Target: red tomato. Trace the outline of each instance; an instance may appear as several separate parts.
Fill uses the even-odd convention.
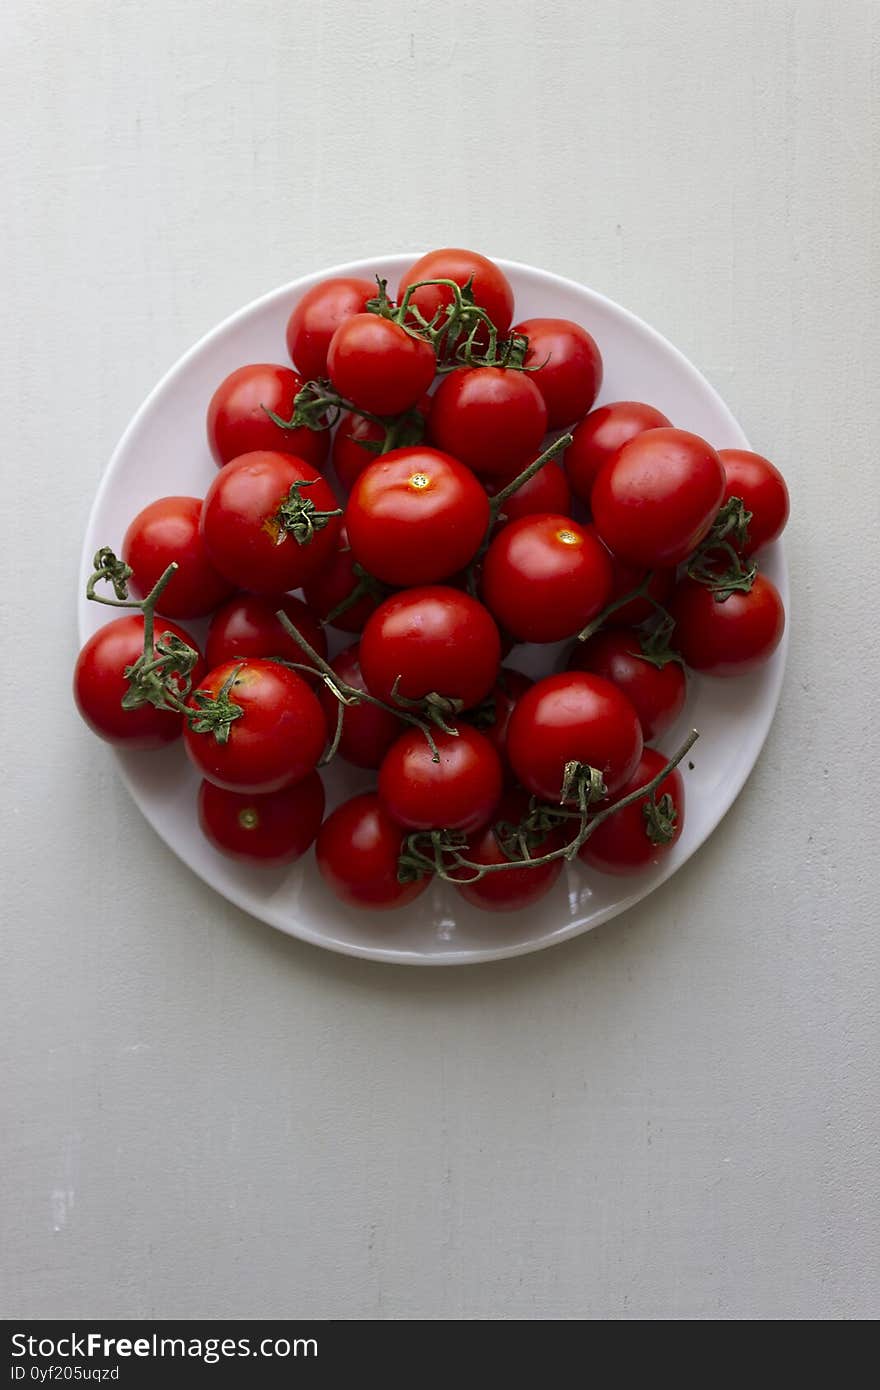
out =
[[[768,578],[758,574],[749,593],[736,592],[720,603],[707,587],[690,579],[681,580],[674,593],[668,609],[677,623],[671,640],[689,666],[702,673],[715,676],[737,676],[756,669],[769,659],[781,640],[785,624],[784,608],[776,587]]]
[[[541,394],[530,375],[521,371],[496,367],[459,368],[445,377],[434,395],[428,431],[432,442],[470,467],[481,477],[510,477],[538,454],[547,426],[547,411]]]
[[[291,419],[295,397],[304,384],[303,379],[289,368],[271,364],[252,364],[240,368],[230,374],[215,391],[208,408],[207,422],[208,442],[216,462],[221,466],[243,454],[264,450],[293,454],[320,469],[329,453],[329,430],[316,431],[303,427],[285,431],[265,413],[270,410],[284,420]]]
[[[483,541],[490,522],[490,507],[484,490],[472,472],[454,458],[433,449],[420,446],[396,450],[375,461],[357,478],[344,516],[353,555],[366,570],[384,582],[397,587],[432,583],[446,578],[469,563]]]
[[[600,632],[586,642],[576,644],[568,660],[568,669],[592,672],[612,682],[629,698],[636,710],[645,740],[658,737],[670,728],[683,710],[686,698],[686,677],[682,667],[675,659],[659,667],[640,655],[640,636],[636,630],[623,628],[612,628]]]
[[[630,564],[652,568],[670,568],[688,557],[709,531],[720,506],[725,486],[724,468],[716,452],[704,439],[682,430],[662,427],[636,435],[604,465],[594,485],[591,500],[594,521],[599,535],[612,551]]]
[[[144,650],[144,620],[142,614],[130,614],[111,621],[90,637],[81,650],[74,670],[73,693],[79,713],[95,734],[108,742],[138,749],[155,749],[175,740],[182,734],[182,717],[172,710],[160,710],[149,704],[133,709],[123,709],[121,702],[130,687],[123,672],[135,663]],[[173,622],[158,617],[155,624],[156,638],[168,631],[198,651],[198,646],[191,636]],[[198,683],[205,672],[201,656],[192,676],[193,683]]]
[[[574,672],[556,674],[540,680],[519,699],[510,721],[508,732],[508,755],[514,771],[527,789],[549,802],[560,802],[566,764],[574,759],[601,770],[609,795],[618,790],[634,772],[644,746],[638,716],[629,699],[609,681],[591,674]]]
[[[210,671],[187,701],[193,711],[202,708],[204,698],[215,700],[227,681],[231,681],[226,699],[244,712],[229,723],[225,742],[211,732],[198,731],[189,720],[183,734],[187,751],[201,775],[222,788],[249,793],[276,791],[301,781],[315,768],[326,744],[326,723],[315,693],[297,674],[272,661],[257,659],[226,663]]]
[[[564,465],[573,491],[578,498],[589,506],[594,482],[603,465],[626,443],[637,435],[647,430],[672,425],[667,417],[650,405],[631,401],[623,401],[604,405],[591,412],[572,432],[572,442],[564,454]]]
[[[731,497],[739,497],[752,515],[748,527],[748,542],[743,548],[743,553],[752,554],[778,538],[788,521],[790,506],[788,489],[782,474],[768,459],[749,451],[729,449],[718,452],[725,470],[726,482],[723,498],[725,504]]]
[[[500,636],[491,615],[477,600],[458,590],[444,586],[428,586],[410,589],[387,598],[369,619],[362,635],[360,661],[370,691],[379,698],[390,700],[396,684],[399,697],[417,701],[432,693],[462,701],[465,708],[478,704],[491,689],[497,677],[501,652]]]
[[[547,408],[547,426],[551,429],[569,425],[584,416],[594,402],[602,383],[603,367],[600,351],[592,336],[580,325],[569,320],[554,318],[533,318],[518,324],[512,332],[528,337],[529,347],[524,360],[524,367],[533,369],[532,377],[543,397]]]
[[[303,587],[308,608],[324,622],[332,622],[332,626],[345,632],[359,633],[382,600],[384,589],[377,581],[367,582],[354,571],[355,560],[348,541],[347,531],[344,526],[340,531],[336,549],[326,564],[315,574],[306,580]],[[349,599],[361,587],[362,595],[341,613],[336,614],[335,610]]]
[[[530,906],[544,896],[554,886],[562,871],[564,861],[560,858],[546,864],[520,869],[509,869],[487,874],[483,878],[468,882],[469,869],[454,870],[452,874],[458,892],[470,904],[487,911],[514,911]],[[521,790],[514,790],[505,796],[496,814],[495,824],[472,833],[462,853],[468,860],[481,865],[493,865],[508,862],[509,858],[501,846],[496,831],[519,823],[528,812],[529,796]],[[537,859],[566,843],[564,833],[553,831],[538,844],[531,846],[527,857]],[[517,847],[514,856],[520,857]]]
[[[550,459],[535,475],[517,489],[503,504],[501,517],[509,522],[523,517],[545,513],[570,514],[571,494],[565,474],[555,459]],[[522,469],[517,468],[508,477],[485,480],[486,489],[491,498],[498,494]]]
[[[399,824],[411,830],[443,828],[470,832],[488,823],[498,805],[502,791],[502,767],[497,753],[488,739],[467,724],[461,724],[457,736],[438,730],[433,734],[440,761],[435,762],[424,732],[412,727],[399,736],[386,755],[379,773],[379,797],[386,812]]]
[[[378,909],[398,908],[409,904],[426,889],[430,881],[428,877],[403,884],[398,879],[398,862],[404,841],[404,832],[384,811],[376,794],[371,792],[350,798],[335,809],[321,827],[316,844],[317,866],[326,883],[340,900],[351,906]]]
[[[385,754],[399,735],[403,726],[396,716],[367,701],[343,706],[323,682],[318,693],[325,716],[330,736],[334,735],[341,707],[343,711],[342,733],[338,747],[339,755],[355,766],[371,769],[379,768]],[[343,682],[357,690],[366,692],[368,688],[360,667],[359,644],[353,644],[338,653],[331,663],[332,668]]]
[[[513,316],[514,298],[512,287],[500,268],[487,258],[475,252],[454,248],[445,248],[426,253],[401,278],[398,290],[398,303],[402,300],[408,286],[433,278],[451,280],[462,287],[472,278],[471,291],[474,303],[488,314],[501,337],[508,333]],[[452,293],[446,286],[425,286],[413,292],[410,302],[429,323],[438,309],[452,302]]]
[[[625,875],[647,869],[661,860],[680,836],[684,820],[685,798],[683,779],[675,768],[659,785],[653,794],[633,803],[611,816],[594,830],[579,851],[579,858],[593,868],[608,874]],[[659,802],[665,795],[671,798],[675,813],[673,837],[666,843],[656,843],[649,837],[645,811],[649,801]],[[635,773],[613,798],[617,802],[651,781],[665,766],[667,759],[654,749],[645,748]]]
[[[319,655],[326,658],[327,642],[323,629],[303,602],[289,594],[264,597],[248,594],[239,594],[216,612],[209,627],[206,642],[206,659],[209,670],[230,661],[254,658],[278,658],[293,662],[308,662],[308,658],[292,637],[284,629],[276,614],[281,609]]]
[[[491,542],[483,564],[482,592],[484,601],[501,626],[521,641],[552,642],[574,635],[605,607],[611,591],[611,566],[608,554],[590,529],[563,515],[527,516],[504,527]]]
[[[161,498],[144,508],[131,522],[125,534],[122,547],[122,558],[133,570],[128,585],[133,596],[143,598],[150,592],[170,563],[176,562],[179,568],[160,595],[158,611],[172,617],[197,617],[210,613],[229,596],[233,587],[212,565],[200,534],[201,499],[175,496]]]
[[[489,739],[506,765],[507,735],[511,716],[517,702],[526,691],[532,687],[534,681],[512,667],[502,667],[495,685],[486,700],[469,716],[469,720]]]
[[[269,867],[291,864],[300,858],[314,842],[322,822],[325,800],[323,784],[318,772],[311,772],[294,786],[270,793],[249,794],[223,789],[206,780],[201,781],[198,798],[198,818],[203,833],[215,848],[231,857]]]
[[[365,312],[367,303],[377,295],[377,284],[368,280],[348,277],[338,277],[319,282],[304,293],[294,308],[288,321],[286,335],[288,351],[294,363],[307,380],[324,378],[327,373],[327,355],[333,335],[340,324],[357,314]]]
[[[428,342],[409,333],[398,323],[366,312],[348,319],[335,331],[328,353],[328,373],[337,392],[362,410],[385,417],[398,415],[414,407],[433,382],[436,366],[434,350]]]
[[[332,454],[332,459],[338,481],[345,492],[350,492],[360,474],[371,464],[376,461],[386,436],[386,430],[384,426],[352,412],[345,412],[341,418],[334,435]],[[364,446],[370,443],[375,444],[377,449],[370,449]]]
[[[630,566],[609,551],[612,568],[612,588],[609,603],[614,602],[639,588],[649,573],[647,569]],[[614,623],[626,626],[637,625],[654,616],[658,610],[647,596],[632,599],[614,611]],[[664,606],[675,584],[675,570],[652,570],[647,592],[660,604]]]
[[[240,588],[256,593],[275,594],[297,588],[331,558],[336,545],[341,523],[336,515],[318,523],[312,533],[299,541],[290,521],[285,525],[284,510],[295,503],[294,490],[297,484],[306,514],[334,512],[337,502],[327,482],[307,463],[292,456],[274,452],[260,451],[240,456],[218,474],[205,498],[200,527],[209,556],[217,569]]]

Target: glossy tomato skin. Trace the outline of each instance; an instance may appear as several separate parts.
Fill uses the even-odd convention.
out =
[[[83,646],[76,663],[73,682],[74,697],[79,713],[94,733],[109,743],[133,749],[156,749],[176,740],[183,733],[182,717],[174,711],[157,709],[150,704],[127,710],[120,704],[129,687],[123,671],[135,663],[144,650],[144,620],[142,614],[129,614],[109,622],[92,635]],[[154,631],[157,638],[169,631],[197,651],[199,646],[185,630],[167,619],[157,618]],[[205,670],[201,656],[191,678],[195,685],[202,679]]]
[[[206,661],[209,669],[234,660],[258,658],[280,658],[286,661],[308,663],[308,657],[283,627],[276,614],[281,609],[319,655],[326,658],[327,652],[326,636],[323,629],[304,603],[293,595],[259,596],[245,593],[237,595],[215,613],[208,630],[206,642]]]
[[[685,560],[708,533],[723,498],[725,483],[724,467],[715,450],[704,439],[685,431],[671,428],[645,431],[626,443],[603,467],[593,487],[591,503],[596,529],[607,546],[628,563],[647,567],[669,568]]]
[[[648,404],[632,401],[621,401],[601,406],[589,413],[572,431],[572,442],[564,454],[564,464],[573,492],[584,504],[590,504],[593,485],[603,465],[629,440],[649,429],[671,427],[671,422],[663,413]]]
[[[203,834],[216,849],[230,857],[267,867],[275,867],[293,863],[300,858],[314,842],[322,822],[325,800],[323,784],[318,773],[313,771],[295,785],[275,792],[253,795],[223,789],[206,780],[202,781],[198,796],[198,819]]]
[[[570,320],[554,318],[534,318],[518,323],[513,332],[528,337],[529,345],[524,362],[543,397],[547,408],[547,425],[550,430],[569,425],[582,418],[591,407],[602,385],[603,365],[600,351],[594,339],[582,326]]]
[[[576,644],[568,660],[568,669],[592,672],[612,682],[629,698],[637,712],[645,741],[658,737],[674,724],[684,708],[687,691],[686,677],[682,665],[673,659],[660,668],[640,655],[640,634],[631,628],[611,628],[600,632],[586,642]]]
[[[329,430],[316,431],[303,427],[285,431],[266,414],[268,409],[285,421],[292,417],[295,397],[304,384],[303,378],[289,368],[272,364],[250,364],[233,371],[217,388],[209,405],[207,417],[208,443],[219,467],[242,455],[260,450],[269,450],[292,454],[320,469],[329,453]]]
[[[590,528],[561,515],[527,516],[505,526],[492,540],[483,563],[482,598],[500,625],[520,641],[552,642],[574,635],[605,607],[611,591],[611,565],[608,554]]]
[[[568,515],[571,507],[571,493],[565,473],[555,459],[550,459],[535,475],[517,489],[502,505],[501,521],[514,521],[526,516],[550,513]],[[507,477],[485,480],[486,491],[493,498],[522,470],[517,469]]]
[[[331,340],[340,324],[357,314],[365,312],[367,304],[377,293],[377,284],[368,280],[351,277],[335,277],[320,282],[305,292],[294,308],[288,321],[286,332],[287,347],[292,360],[305,379],[312,380],[325,377],[327,373],[327,357]]]
[[[332,459],[338,481],[344,492],[349,493],[362,472],[376,460],[386,436],[385,427],[353,412],[345,412],[341,418],[334,434],[332,450]],[[366,444],[375,444],[375,449],[367,448]]]
[[[428,877],[404,884],[398,881],[398,860],[404,844],[405,832],[385,812],[376,794],[372,792],[353,797],[337,807],[325,821],[319,833],[316,846],[317,867],[328,886],[340,900],[351,906],[376,909],[397,909],[410,903],[425,891],[430,881]]]
[[[610,552],[612,571],[612,587],[609,603],[613,603],[640,587],[649,574],[647,569],[629,565]],[[646,595],[631,600],[614,611],[613,619],[616,625],[631,626],[642,623],[656,615],[658,610]],[[671,569],[656,569],[651,571],[647,591],[658,604],[665,605],[675,585],[675,571]]]
[[[503,778],[499,756],[489,740],[469,725],[462,723],[456,736],[436,729],[434,739],[440,762],[434,762],[430,746],[422,730],[412,727],[399,736],[384,758],[379,774],[378,790],[382,805],[393,820],[410,831],[440,828],[470,832],[486,824],[491,818],[501,798]]]
[[[362,585],[362,579],[354,570],[355,560],[348,541],[347,532],[344,525],[339,534],[336,548],[327,562],[313,575],[305,581],[303,589],[308,607],[322,622],[330,622],[333,627],[349,633],[360,633],[371,615],[381,603],[384,592],[382,586],[376,585],[376,593],[367,588],[356,601],[331,620],[330,615]]]
[[[478,704],[489,693],[497,677],[501,655],[501,641],[496,624],[486,608],[475,599],[456,589],[440,585],[413,588],[387,598],[369,619],[362,635],[360,657],[362,669],[370,691],[379,698],[390,701],[396,683],[399,696],[416,701],[432,693],[462,701],[465,709]]]
[[[723,498],[724,504],[733,497],[739,497],[752,515],[748,527],[748,542],[741,548],[744,554],[753,554],[778,538],[784,529],[789,517],[790,501],[787,485],[780,471],[767,459],[750,451],[729,449],[718,452],[725,470],[726,482]]]
[[[170,617],[198,617],[210,613],[231,594],[232,586],[215,568],[210,560],[200,533],[201,499],[181,496],[159,498],[139,512],[126,531],[122,547],[122,558],[133,570],[128,583],[131,595],[144,598],[173,561],[179,568],[160,595],[158,611]]]
[[[521,783],[534,794],[550,802],[559,803],[567,761],[576,760],[601,770],[608,793],[613,795],[634,772],[642,752],[643,740],[638,717],[630,700],[610,682],[591,673],[571,672],[549,676],[539,681],[518,700],[508,728],[508,757]]]
[[[198,695],[216,697],[230,677],[229,699],[245,712],[230,724],[227,742],[219,742],[213,733],[196,733],[188,724],[183,733],[187,753],[203,777],[220,787],[245,793],[274,792],[303,780],[316,766],[326,744],[326,721],[313,689],[295,673],[269,660],[254,659],[241,662],[230,661],[210,671],[187,701],[192,709],[199,709]]]
[[[432,448],[417,446],[393,451],[369,465],[355,482],[344,518],[354,558],[370,573],[387,584],[398,587],[436,583],[466,566],[476,553],[489,527],[490,511],[487,495],[472,471],[451,456]]]
[[[270,595],[298,588],[333,555],[340,528],[340,519],[334,516],[303,545],[279,525],[276,513],[296,483],[304,483],[300,494],[320,512],[331,512],[338,506],[329,485],[311,465],[292,456],[269,451],[259,451],[239,457],[219,472],[205,498],[201,519],[201,532],[209,557],[216,568],[240,589]]]
[[[468,882],[466,869],[454,870],[452,875],[457,891],[467,902],[485,911],[502,912],[519,910],[532,905],[548,893],[560,876],[564,862],[561,857],[546,864],[520,869],[509,869],[487,874],[483,878]],[[523,790],[514,790],[505,795],[496,813],[493,823],[471,834],[463,855],[476,864],[491,865],[509,862],[495,833],[495,826],[501,824],[516,825],[527,815],[530,798]],[[548,834],[542,842],[530,849],[529,857],[536,859],[565,844],[565,837],[556,830]]]
[[[362,410],[385,417],[397,415],[414,407],[432,384],[436,369],[435,353],[429,343],[408,333],[401,325],[373,314],[359,314],[343,322],[333,335],[328,354],[328,374],[337,392]]]
[[[409,286],[418,282],[434,279],[449,279],[462,287],[472,278],[471,290],[474,302],[487,313],[501,337],[509,331],[514,311],[514,295],[510,283],[497,265],[479,253],[457,248],[443,248],[428,253],[415,262],[402,276],[398,290],[398,304]],[[444,286],[424,286],[414,292],[410,302],[417,308],[429,323],[438,309],[452,302],[452,292]]]
[[[396,716],[367,701],[343,706],[322,682],[319,692],[319,699],[324,712],[330,738],[334,735],[341,707],[343,711],[342,731],[338,749],[338,755],[355,766],[368,769],[378,769],[387,751],[396,740],[404,726]],[[360,666],[358,643],[341,650],[329,664],[343,682],[357,690],[366,692],[368,688]]]
[[[676,811],[673,838],[665,844],[654,844],[646,832],[644,809],[649,800],[647,796],[614,814],[595,829],[579,851],[579,860],[604,873],[622,876],[642,871],[655,865],[663,859],[680,836],[684,825],[685,796],[683,780],[677,768],[673,770],[653,792],[653,799],[658,802],[665,794],[670,796]],[[663,769],[667,760],[653,748],[645,748],[636,771],[613,799],[618,801],[647,784]]]
[[[676,624],[671,640],[689,667],[706,675],[728,677],[745,674],[763,665],[777,648],[784,632],[785,612],[779,593],[772,581],[758,574],[749,593],[736,592],[719,604],[708,588],[688,578],[681,581],[673,594],[669,607]]]
[[[440,449],[454,456],[483,478],[500,477],[510,478],[538,454],[547,426],[547,410],[542,396],[530,375],[516,370],[497,367],[473,368],[463,367],[445,376],[434,395],[428,430],[431,441]]]
[[[471,721],[491,742],[502,759],[506,776],[513,777],[507,759],[507,737],[510,719],[517,702],[534,683],[530,678],[512,667],[501,667],[495,685],[484,703],[488,708],[481,705],[472,715]]]

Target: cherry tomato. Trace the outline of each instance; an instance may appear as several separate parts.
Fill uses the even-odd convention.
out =
[[[312,689],[295,673],[269,660],[254,659],[241,662],[229,661],[209,672],[187,700],[193,710],[203,708],[205,699],[215,700],[229,681],[226,699],[243,712],[228,725],[224,742],[212,732],[201,732],[188,721],[183,734],[188,754],[202,775],[220,787],[246,793],[273,792],[301,781],[315,768],[326,744],[326,724],[321,707]]]
[[[460,724],[457,736],[436,729],[433,736],[440,761],[434,762],[431,748],[423,731],[412,727],[399,736],[386,755],[379,773],[378,791],[383,807],[397,823],[411,830],[442,828],[472,832],[490,820],[500,800],[503,780],[501,762],[495,749],[486,737],[467,724]]]
[[[685,431],[671,428],[658,428],[636,435],[604,465],[594,485],[590,502],[598,534],[613,552],[632,565],[669,568],[687,558],[709,531],[720,506],[725,486],[724,468],[716,452],[704,439]]]
[[[323,784],[318,772],[311,772],[294,786],[264,794],[249,794],[225,789],[203,779],[198,793],[198,818],[203,833],[215,848],[231,857],[269,867],[291,864],[300,858],[314,842],[322,822],[325,800]]]
[[[513,317],[514,297],[511,285],[498,266],[478,253],[456,248],[445,248],[426,253],[402,276],[398,290],[398,303],[402,300],[408,287],[422,281],[436,279],[451,280],[463,288],[470,279],[473,302],[487,313],[501,337],[508,333]],[[413,293],[410,302],[429,323],[440,308],[452,302],[452,292],[445,286],[424,285]],[[481,335],[477,341],[486,342]]]
[[[287,661],[311,664],[303,651],[283,627],[276,615],[280,608],[320,656],[327,658],[327,641],[323,629],[304,603],[296,597],[286,594],[269,597],[241,593],[217,611],[209,627],[206,642],[206,659],[209,670],[230,661],[254,658],[280,658]]]
[[[380,416],[395,416],[414,407],[433,382],[436,366],[434,350],[428,342],[412,335],[396,322],[366,313],[353,316],[342,323],[332,338],[328,354],[328,374],[337,392],[362,410]]]
[[[396,586],[426,584],[445,579],[469,563],[482,543],[490,522],[490,509],[486,493],[471,470],[450,456],[430,448],[420,446],[396,450],[375,461],[357,478],[344,516],[353,555],[366,570],[384,582]]]
[[[370,615],[376,610],[385,595],[385,588],[373,579],[365,579],[355,571],[355,560],[348,541],[347,531],[344,526],[340,532],[336,548],[331,557],[320,570],[305,581],[303,588],[308,607],[322,622],[330,623],[339,630],[351,633],[361,633]],[[337,607],[348,604],[341,613],[336,613]],[[358,596],[352,604],[348,602],[356,592]]]
[[[219,472],[207,494],[202,511],[201,532],[211,561],[221,573],[241,588],[255,593],[274,594],[297,588],[332,556],[340,529],[340,518],[332,515],[337,503],[327,482],[307,463],[292,456],[270,451],[259,451],[241,456]],[[301,499],[303,539],[299,540],[294,532],[297,490]],[[310,534],[308,518],[319,515]]]
[[[517,702],[526,691],[532,687],[533,681],[518,670],[510,667],[502,667],[495,685],[485,701],[467,717],[491,742],[501,757],[507,773],[509,769],[506,761],[507,749],[507,734],[511,716]]]
[[[527,789],[547,801],[559,803],[567,762],[576,760],[601,770],[609,795],[618,790],[635,771],[644,744],[638,717],[632,703],[617,687],[601,677],[586,673],[574,672],[553,675],[540,680],[520,698],[512,714],[508,731],[508,756],[518,778]]]
[[[676,767],[658,786],[653,794],[635,802],[611,816],[594,830],[579,851],[579,858],[593,868],[608,874],[625,875],[647,869],[661,860],[680,836],[684,820],[685,798],[683,779]],[[659,802],[665,795],[671,798],[674,810],[674,827],[672,837],[667,843],[656,843],[650,838],[645,813],[649,801]],[[647,784],[663,769],[667,760],[653,748],[645,748],[635,773],[613,798],[618,801]]]
[[[522,485],[503,503],[501,516],[504,520],[513,521],[522,517],[545,513],[570,514],[571,494],[565,473],[555,459],[550,459],[535,475]],[[494,497],[522,470],[516,468],[508,477],[484,480],[489,496]]]
[[[658,737],[670,728],[683,710],[686,698],[686,676],[679,662],[672,660],[659,667],[640,654],[640,634],[633,629],[611,628],[597,634],[585,643],[577,643],[569,658],[568,669],[592,672],[612,682],[629,698],[636,710],[645,740]]]
[[[451,872],[459,894],[472,905],[487,911],[514,911],[530,906],[548,893],[561,874],[564,862],[561,858],[528,868],[510,869],[487,874],[483,878],[468,882],[469,870],[462,868]],[[509,861],[496,832],[519,824],[528,812],[529,798],[521,789],[506,793],[497,811],[494,824],[477,831],[470,836],[462,854],[472,862],[483,865],[495,865]],[[543,840],[531,846],[527,857],[537,859],[566,843],[564,835],[558,831],[548,833]],[[517,846],[514,850],[515,857],[521,857]]]
[[[317,866],[326,883],[340,900],[351,906],[378,909],[400,908],[410,903],[426,889],[430,881],[429,877],[402,884],[398,878],[398,862],[404,841],[404,832],[384,811],[376,794],[371,792],[352,797],[336,808],[321,827],[316,844]]]
[[[524,367],[532,369],[532,378],[543,396],[547,409],[547,427],[551,429],[569,425],[584,416],[594,402],[602,383],[603,367],[600,351],[592,336],[580,325],[567,319],[549,318],[533,318],[518,324],[512,332],[528,337],[529,347],[524,360]]]
[[[396,716],[367,701],[343,706],[323,682],[318,694],[331,738],[336,730],[340,707],[343,711],[342,731],[338,749],[339,756],[356,766],[371,769],[378,769],[387,751],[399,735],[403,726]],[[365,693],[368,689],[360,667],[359,644],[354,644],[339,652],[330,663],[334,671],[344,683]]]
[[[352,412],[345,412],[341,418],[334,435],[332,454],[332,459],[338,481],[345,492],[350,492],[360,474],[377,459],[387,434],[385,426]],[[375,444],[374,450],[365,446]]]
[[[360,657],[363,673],[372,694],[389,701],[394,691],[403,699],[419,700],[432,693],[461,701],[465,709],[479,703],[491,689],[497,677],[502,647],[496,624],[484,606],[468,595],[448,586],[428,586],[409,589],[386,599],[369,619],[362,635]]]
[[[757,668],[769,659],[781,640],[785,624],[784,608],[776,587],[768,578],[758,574],[749,592],[735,592],[720,603],[706,586],[689,579],[681,580],[674,593],[668,609],[677,623],[671,641],[689,666],[704,674],[724,677],[744,674]]]
[[[748,527],[748,541],[742,549],[745,554],[754,553],[778,538],[788,521],[790,506],[788,488],[780,471],[767,459],[750,451],[729,449],[718,452],[725,470],[726,482],[723,498],[724,504],[732,497],[739,497],[752,515]]]
[[[564,454],[564,465],[573,491],[580,500],[589,505],[594,482],[603,465],[628,441],[644,431],[672,425],[667,417],[650,405],[632,401],[622,401],[601,406],[591,412],[572,432],[572,442]]]
[[[129,614],[109,622],[89,638],[80,652],[74,672],[73,691],[79,713],[95,734],[106,741],[134,749],[155,749],[173,741],[182,734],[182,716],[171,710],[160,710],[149,704],[132,709],[124,709],[121,702],[130,687],[123,673],[142,655],[144,644],[144,620],[142,614]],[[176,623],[157,617],[154,631],[157,639],[168,631],[198,651],[197,642]],[[191,679],[196,685],[205,673],[201,655]]]
[[[327,373],[327,356],[331,340],[340,324],[357,314],[365,312],[367,303],[377,295],[377,284],[368,280],[349,277],[338,277],[322,281],[306,291],[294,307],[287,324],[286,335],[288,351],[293,362],[306,379],[311,380],[325,377]]]
[[[646,578],[651,575],[646,591],[658,604],[665,605],[675,584],[675,571],[670,569],[657,569],[652,571],[628,565],[617,556],[609,552],[612,568],[612,587],[609,603],[613,603],[640,587]],[[614,611],[614,623],[625,626],[634,626],[656,615],[657,609],[646,595],[633,599]]]
[[[269,450],[292,454],[320,469],[329,453],[329,430],[317,431],[304,427],[284,431],[266,412],[272,411],[285,421],[293,415],[294,400],[304,383],[300,376],[287,367],[270,364],[253,364],[239,368],[223,380],[210,401],[207,418],[208,442],[216,462],[221,466],[244,454],[262,450]]]
[[[483,564],[482,595],[488,608],[503,627],[521,641],[552,642],[574,635],[605,607],[611,591],[611,566],[608,554],[590,529],[563,515],[527,516],[504,527],[491,542]]]
[[[233,587],[212,565],[200,534],[201,499],[175,496],[161,498],[145,507],[130,523],[123,540],[122,558],[133,570],[129,580],[130,592],[136,597],[146,597],[171,562],[176,562],[179,568],[160,595],[158,612],[173,617],[197,617],[210,613],[229,596]]]
[[[497,367],[458,368],[444,378],[434,395],[429,425],[429,435],[433,443],[466,464],[481,477],[510,477],[538,454],[547,426],[547,411],[541,394],[530,375],[521,371]]]

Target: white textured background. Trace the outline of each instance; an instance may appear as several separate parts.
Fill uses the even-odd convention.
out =
[[[836,1319],[880,1314],[877,1180],[880,917],[877,886],[878,460],[877,63],[880,5],[870,0],[756,0],[723,7],[698,0],[543,0],[542,4],[168,0],[8,0],[0,21],[2,202],[3,732],[3,954],[2,1311],[8,1315]],[[396,970],[334,958],[253,923],[194,880],[147,830],[116,780],[110,755],[78,725],[69,697],[76,555],[94,488],[117,436],[153,382],[198,335],[245,301],[305,271],[363,254],[446,243],[473,245],[582,279],[650,320],[707,372],[754,439],[790,476],[794,642],[781,709],[760,765],[730,816],[688,868],[629,916],[554,952],[466,972]]]

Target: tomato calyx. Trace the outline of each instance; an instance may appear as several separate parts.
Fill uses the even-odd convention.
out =
[[[87,599],[102,602],[108,601],[98,596],[95,591],[98,582],[111,583],[116,599],[121,602],[128,599],[128,581],[133,572],[132,568],[122,560],[118,558],[110,547],[102,547],[96,553],[93,559],[93,572],[87,581],[86,594]]]
[[[216,695],[212,696],[202,691],[196,691],[193,697],[197,708],[189,714],[189,726],[194,733],[211,734],[218,744],[227,744],[232,724],[245,713],[244,708],[229,697],[241,667],[240,663],[233,670],[224,682]]]
[[[357,444],[368,453],[382,455],[398,448],[416,445],[423,440],[425,429],[425,417],[417,408],[410,409],[397,416],[379,416],[354,404],[337,392],[330,381],[324,378],[307,381],[294,398],[292,415],[287,421],[263,405],[264,411],[277,426],[285,431],[307,428],[315,432],[323,432],[334,427],[344,413],[349,413],[361,417],[385,430],[384,440],[356,440]]]
[[[421,280],[408,285],[398,306],[387,294],[387,280],[377,277],[378,294],[366,304],[366,311],[396,323],[412,336],[431,343],[437,358],[438,372],[445,373],[462,366],[477,367],[502,367],[520,371],[535,371],[545,364],[525,365],[530,343],[526,335],[514,332],[501,336],[489,314],[474,301],[473,274],[463,286],[451,279],[435,278]],[[451,301],[440,305],[429,321],[412,300],[417,290],[427,287],[440,287],[449,290]]]
[[[409,883],[428,875],[453,882],[476,882],[489,873],[532,868],[559,860],[571,861],[597,828],[614,814],[636,802],[648,798],[644,811],[646,836],[656,844],[670,843],[675,830],[675,809],[668,794],[654,801],[655,790],[687,755],[699,736],[693,729],[675,754],[650,781],[614,803],[594,812],[591,808],[606,795],[600,770],[575,761],[566,765],[560,805],[555,807],[531,797],[527,814],[517,826],[501,821],[493,829],[506,858],[502,863],[482,864],[466,858],[467,835],[460,831],[437,830],[412,832],[404,839],[398,862],[398,882]],[[529,851],[566,822],[578,823],[573,839],[543,854],[534,856]],[[574,794],[578,809],[570,809],[564,804]]]
[[[429,723],[439,728],[444,732],[454,737],[458,737],[458,730],[451,721],[465,708],[462,700],[444,696],[436,692],[431,692],[419,699],[412,699],[402,696],[399,692],[400,676],[395,681],[391,691],[391,697],[396,705],[410,711],[417,711]]]
[[[749,536],[748,527],[752,517],[741,498],[733,496],[720,509],[709,533],[687,562],[687,576],[711,590],[717,603],[723,603],[736,592],[749,593],[759,571],[755,561],[741,553],[748,543]]]
[[[280,504],[273,516],[264,525],[279,545],[288,534],[301,546],[309,545],[316,533],[326,527],[332,519],[343,515],[343,508],[321,511],[310,498],[302,496],[301,489],[311,487],[321,479],[298,480],[291,485],[288,495]]]

